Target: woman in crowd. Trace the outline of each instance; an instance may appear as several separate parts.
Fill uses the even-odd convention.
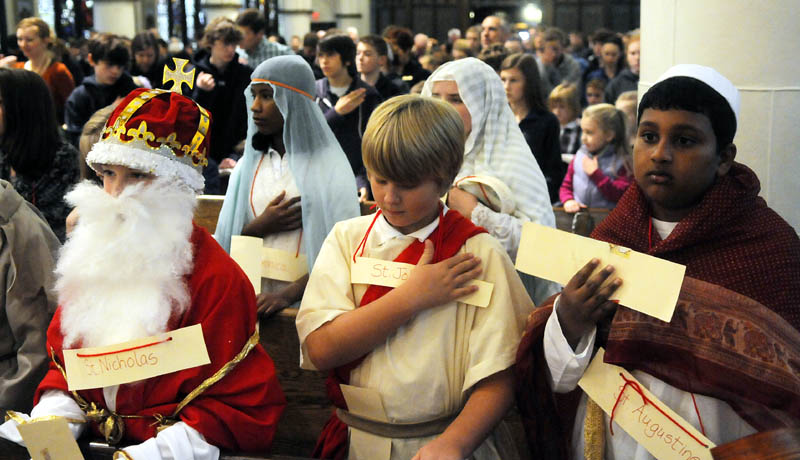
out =
[[[558,189],[565,173],[564,164],[561,160],[559,137],[560,133],[559,121],[554,114],[549,111],[540,90],[541,84],[537,63],[531,54],[515,53],[508,57],[502,62],[500,74],[510,106],[528,145],[544,175],[547,185],[551,203],[558,201]]]
[[[13,57],[6,58],[1,62],[16,68],[23,68],[36,73],[43,78],[55,104],[56,116],[60,125],[64,120],[64,106],[68,97],[75,87],[75,82],[72,75],[66,66],[60,61],[53,49],[53,41],[48,24],[40,18],[28,17],[19,22],[16,33],[18,46],[28,60],[24,63],[15,61]]]
[[[515,260],[524,220],[554,227],[554,217],[544,176],[529,148],[507,101],[502,81],[492,67],[475,58],[467,58],[443,64],[427,80],[422,94],[445,100],[460,113],[467,135],[463,165],[454,182],[458,187],[451,188],[446,205],[456,210],[476,224],[485,228],[503,245],[511,258]],[[523,281],[536,304],[554,292],[552,283],[525,276]],[[492,188],[497,199],[479,201],[474,194],[461,189],[472,190],[480,196],[487,185]],[[483,182],[477,190],[468,183]]]
[[[336,222],[360,215],[355,179],[346,157],[313,99],[315,80],[310,66],[299,56],[278,56],[265,61],[253,72],[250,85],[245,93],[250,110],[247,139],[244,154],[233,171],[215,233],[216,240],[229,252],[232,235],[244,235],[262,238],[264,246],[307,257],[309,273],[325,237]],[[296,303],[302,298],[308,276],[292,282],[263,278],[257,304],[259,314],[269,314]]]
[[[160,88],[164,87],[163,83],[164,57],[160,55],[158,41],[152,33],[148,32],[141,32],[134,37],[131,43],[131,50],[134,58],[131,67],[130,74],[134,77],[144,77],[147,81],[140,81],[145,87],[154,88]]]
[[[594,79],[601,79],[607,83],[616,77],[624,69],[625,65],[624,52],[625,48],[620,38],[616,35],[611,35],[603,39],[601,50],[601,60],[599,68],[589,73],[585,81],[590,81]]]
[[[78,151],[61,137],[56,119],[53,101],[44,80],[38,74],[22,69],[10,69],[0,68],[0,152],[0,177],[10,181],[18,193],[40,210],[60,240],[65,241],[65,220],[70,208],[63,199],[64,194],[79,180]]]

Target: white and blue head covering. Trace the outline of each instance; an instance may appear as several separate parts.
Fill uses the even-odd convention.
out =
[[[556,226],[545,178],[529,147],[509,106],[502,82],[496,72],[490,66],[475,58],[466,58],[442,64],[427,80],[422,91],[422,96],[431,96],[434,81],[455,81],[461,98],[471,116],[472,126],[465,145],[464,161],[456,179],[456,184],[474,175],[484,183],[486,177],[496,178],[514,193],[515,202],[509,214],[520,222],[529,221],[552,227]],[[521,279],[536,305],[557,291],[557,284],[521,273]],[[516,258],[521,230],[517,233],[503,224],[493,226],[482,223],[491,234],[499,239],[513,260]]]
[[[523,220],[528,220],[553,227],[555,222],[545,179],[525,139],[511,110],[501,81],[494,69],[476,58],[466,58],[442,64],[427,80],[422,91],[422,96],[431,96],[434,81],[456,81],[461,99],[471,115],[472,127],[466,141],[463,166],[457,177],[457,181],[468,176],[493,176],[500,180],[516,194],[516,208],[511,214]]]
[[[251,75],[251,83],[245,91],[248,107],[252,106],[254,99],[250,90],[253,84],[268,84],[274,89],[274,99],[284,119],[283,138],[289,165],[301,196],[304,248],[310,272],[325,237],[336,222],[360,215],[355,179],[346,157],[318,107],[314,102],[315,81],[311,68],[301,56],[275,56],[260,64]],[[240,234],[245,224],[255,218],[250,206],[250,189],[262,152],[256,150],[252,145],[253,135],[258,132],[251,112],[248,117],[247,139],[243,157],[238,162],[231,176],[226,195],[216,228],[215,237],[221,246],[229,253],[231,236]]]

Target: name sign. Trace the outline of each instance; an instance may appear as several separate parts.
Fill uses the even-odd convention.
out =
[[[236,235],[231,237],[231,256],[243,270],[254,287],[256,294],[260,294],[261,277],[283,281],[294,282],[308,273],[307,256],[277,249],[263,247],[263,239],[255,237]]]
[[[45,419],[28,422],[17,426],[19,433],[23,440],[32,460],[84,460],[79,448],[67,424],[67,420],[62,417],[48,417]]]
[[[395,288],[399,286],[408,279],[411,271],[416,266],[411,264],[364,257],[358,257],[355,264],[351,265],[351,284],[366,284],[383,286]],[[456,300],[460,302],[484,308],[489,305],[494,284],[479,280],[473,280],[467,283],[468,286],[479,286],[477,291]]]
[[[302,254],[291,253],[287,251],[271,248],[262,247],[261,276],[265,278],[273,279],[282,281],[293,282],[297,280],[308,273],[308,265],[306,256]]]
[[[715,445],[689,423],[660,401],[623,368],[603,362],[604,349],[600,348],[578,384],[590,398],[598,404],[606,414],[613,415],[613,421],[655,457],[660,460],[712,460],[711,450]]]
[[[598,258],[601,262],[596,271],[610,264],[614,267],[615,271],[607,282],[617,277],[622,279],[623,283],[613,295],[622,305],[649,315],[666,322],[670,322],[675,309],[685,273],[685,266],[634,251],[630,249],[529,222],[524,222],[515,268],[525,273],[566,285],[575,273],[593,258]]]
[[[104,387],[123,384],[154,377],[210,363],[201,325],[197,324],[158,335],[108,346],[68,350],[64,350],[67,383],[70,391]]]

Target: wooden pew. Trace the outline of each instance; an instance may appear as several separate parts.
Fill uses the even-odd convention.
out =
[[[287,407],[279,423],[272,450],[276,454],[302,456],[310,455],[320,432],[332,413],[333,407],[328,400],[325,388],[326,373],[303,370],[299,367],[300,346],[295,324],[297,309],[288,308],[268,318],[262,319],[260,323],[260,342],[275,363],[279,380],[287,399]]]
[[[800,459],[800,429],[782,429],[758,433],[712,448],[711,453],[714,460],[745,460],[749,459],[792,460]]]
[[[206,229],[213,234],[215,230],[221,208],[223,203],[224,197],[223,195],[200,195],[197,200],[197,206],[195,210],[193,219],[196,224]]]
[[[610,210],[601,208],[588,208],[577,213],[569,213],[565,212],[563,207],[553,207],[553,211],[556,219],[556,228],[583,236],[589,236],[593,229],[609,214]]]

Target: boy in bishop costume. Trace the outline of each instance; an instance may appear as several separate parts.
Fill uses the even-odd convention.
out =
[[[37,389],[31,418],[55,415],[67,417],[75,437],[88,430],[122,447],[113,458],[147,459],[218,459],[220,449],[256,452],[268,451],[285,402],[272,361],[258,342],[254,291],[246,276],[207,232],[192,222],[196,193],[203,189],[202,167],[206,162],[211,121],[207,111],[191,100],[175,92],[139,89],[126,96],[112,113],[102,137],[87,156],[87,163],[103,178],[103,189],[83,182],[65,197],[78,210],[78,221],[60,255],[56,271],[59,307],[48,330],[48,350],[52,358],[49,371]],[[211,363],[129,383],[71,392],[66,382],[63,350],[112,345],[200,324]],[[0,428],[1,436],[21,442],[15,426],[28,416],[16,414]]]

